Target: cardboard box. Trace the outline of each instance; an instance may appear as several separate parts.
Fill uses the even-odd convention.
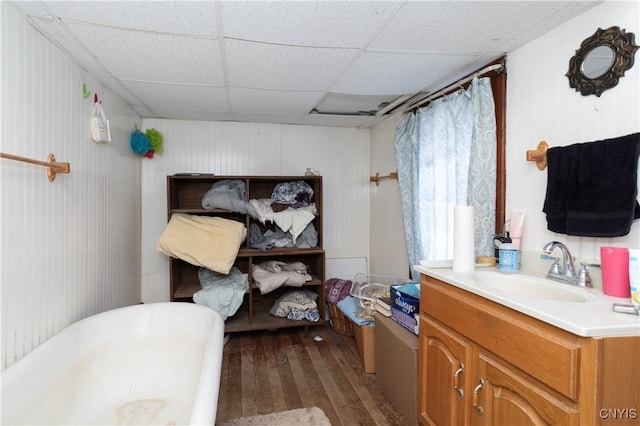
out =
[[[354,323],[353,326],[354,335],[358,351],[363,362],[364,372],[367,373],[375,373],[376,371],[374,340],[375,340],[374,331],[375,327],[374,325],[364,326],[360,326]]]
[[[392,285],[390,289],[391,297],[391,318],[399,324],[416,335],[419,333],[419,314],[420,292],[420,287],[418,283],[404,283],[406,284]]]
[[[418,337],[406,330],[394,321],[379,314],[375,314],[375,356],[377,365],[376,372],[376,379],[390,400],[402,415],[408,425],[418,425],[417,404],[418,360]]]

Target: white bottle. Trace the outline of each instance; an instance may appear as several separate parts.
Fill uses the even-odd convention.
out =
[[[514,244],[510,243],[506,243],[499,246],[499,255],[498,268],[499,272],[508,273],[516,273],[519,271],[520,261],[520,253],[518,249]]]

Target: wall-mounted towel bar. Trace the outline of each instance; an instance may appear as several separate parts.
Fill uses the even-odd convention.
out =
[[[49,154],[46,162],[0,152],[0,158],[3,158],[16,161],[47,167],[47,176],[49,181],[53,182],[57,173],[63,173],[67,174],[70,173],[70,164],[67,162],[56,162],[54,154]]]
[[[543,170],[546,168],[547,164],[546,152],[549,146],[546,141],[540,141],[540,142],[535,150],[528,150],[526,153],[526,161],[535,161],[538,169]]]
[[[397,179],[398,175],[397,172],[392,172],[388,175],[384,176],[382,176],[378,173],[377,172],[375,176],[370,176],[370,182],[376,182],[376,186],[379,186],[380,180],[385,179]]]

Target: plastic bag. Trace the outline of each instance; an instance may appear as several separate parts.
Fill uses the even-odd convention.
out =
[[[96,100],[94,103],[94,107],[93,112],[91,116],[91,130],[92,140],[97,143],[110,143],[111,139],[109,127],[109,122],[106,117],[104,110],[101,103]]]

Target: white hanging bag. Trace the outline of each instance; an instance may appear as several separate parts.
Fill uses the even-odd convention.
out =
[[[106,115],[102,106],[101,102],[99,102],[96,94],[94,97],[94,107],[93,112],[91,116],[91,130],[92,140],[97,143],[110,143],[111,139],[109,127],[109,122],[106,117]]]

